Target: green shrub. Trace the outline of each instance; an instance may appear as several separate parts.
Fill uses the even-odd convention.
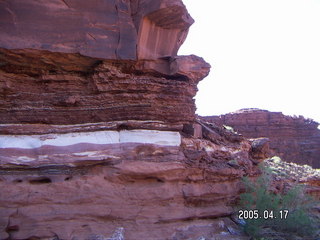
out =
[[[274,176],[271,170],[263,166],[261,176],[254,180],[250,180],[246,177],[242,179],[245,186],[245,192],[240,195],[239,216],[241,215],[241,211],[251,211],[251,216],[247,215],[245,219],[244,230],[247,234],[257,239],[266,236],[266,232],[275,232],[282,236],[291,236],[292,234],[302,236],[308,239],[313,239],[312,237],[316,232],[319,223],[311,213],[312,208],[317,204],[313,199],[304,193],[304,187],[297,184],[285,193],[280,193],[276,194],[270,191],[272,180]],[[259,214],[255,215],[254,216],[254,212]],[[254,217],[254,219],[247,218]],[[288,239],[293,239],[289,237]]]

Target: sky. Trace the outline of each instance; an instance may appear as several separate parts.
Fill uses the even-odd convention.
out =
[[[195,22],[190,28],[188,36],[185,42],[179,50],[179,55],[185,55],[194,54],[202,57],[213,66],[209,75],[198,84],[199,91],[196,96],[197,113],[204,116],[209,115],[217,115],[235,111],[244,108],[259,108],[271,111],[282,112],[287,115],[302,115],[320,122],[320,24],[320,0],[183,0],[190,14],[194,18]]]

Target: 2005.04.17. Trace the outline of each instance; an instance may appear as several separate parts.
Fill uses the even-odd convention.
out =
[[[283,210],[276,211],[270,210],[265,210],[262,212],[261,212],[258,210],[239,210],[238,213],[238,218],[241,219],[247,220],[248,219],[275,219],[277,218],[282,219],[286,219],[288,216],[289,212],[290,211],[285,209]]]

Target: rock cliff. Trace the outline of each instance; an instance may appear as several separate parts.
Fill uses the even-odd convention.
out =
[[[229,216],[233,211],[232,205],[240,192],[240,178],[245,175],[255,176],[258,172],[256,165],[264,156],[258,149],[264,149],[265,143],[252,145],[248,140],[223,128],[196,119],[194,97],[197,90],[197,83],[208,74],[210,66],[201,58],[194,56],[176,56],[179,47],[183,42],[193,21],[180,0],[76,0],[57,0],[49,1],[27,0],[1,0],[0,5],[0,223],[0,239],[64,239],[68,240],[105,239],[112,235],[124,235],[126,239],[198,239],[202,237],[214,239],[217,235],[222,239],[247,239],[240,236],[233,237],[235,225],[229,218],[212,219]]]
[[[244,136],[250,138],[266,137],[270,139],[270,147],[274,154],[280,156],[283,160],[300,164],[307,164],[315,168],[320,168],[320,130],[318,129],[319,123],[301,116],[297,117],[293,117],[284,115],[280,112],[270,112],[266,110],[254,109],[244,109],[239,111],[219,116],[203,117],[206,121],[214,122],[221,125],[227,125],[233,127],[235,131],[239,132]]]

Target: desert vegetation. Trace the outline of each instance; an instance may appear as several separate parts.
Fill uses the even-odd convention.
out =
[[[246,177],[243,178],[243,182],[245,191],[240,196],[239,206],[237,210],[239,219],[242,223],[245,232],[254,239],[259,240],[270,240],[315,239],[320,239],[320,234],[319,230],[320,222],[320,218],[317,214],[320,202],[306,193],[306,189],[304,185],[300,183],[302,178],[319,175],[319,170],[315,170],[308,166],[301,166],[294,164],[282,162],[278,156],[270,159],[260,166],[262,173],[260,177],[253,179]]]

